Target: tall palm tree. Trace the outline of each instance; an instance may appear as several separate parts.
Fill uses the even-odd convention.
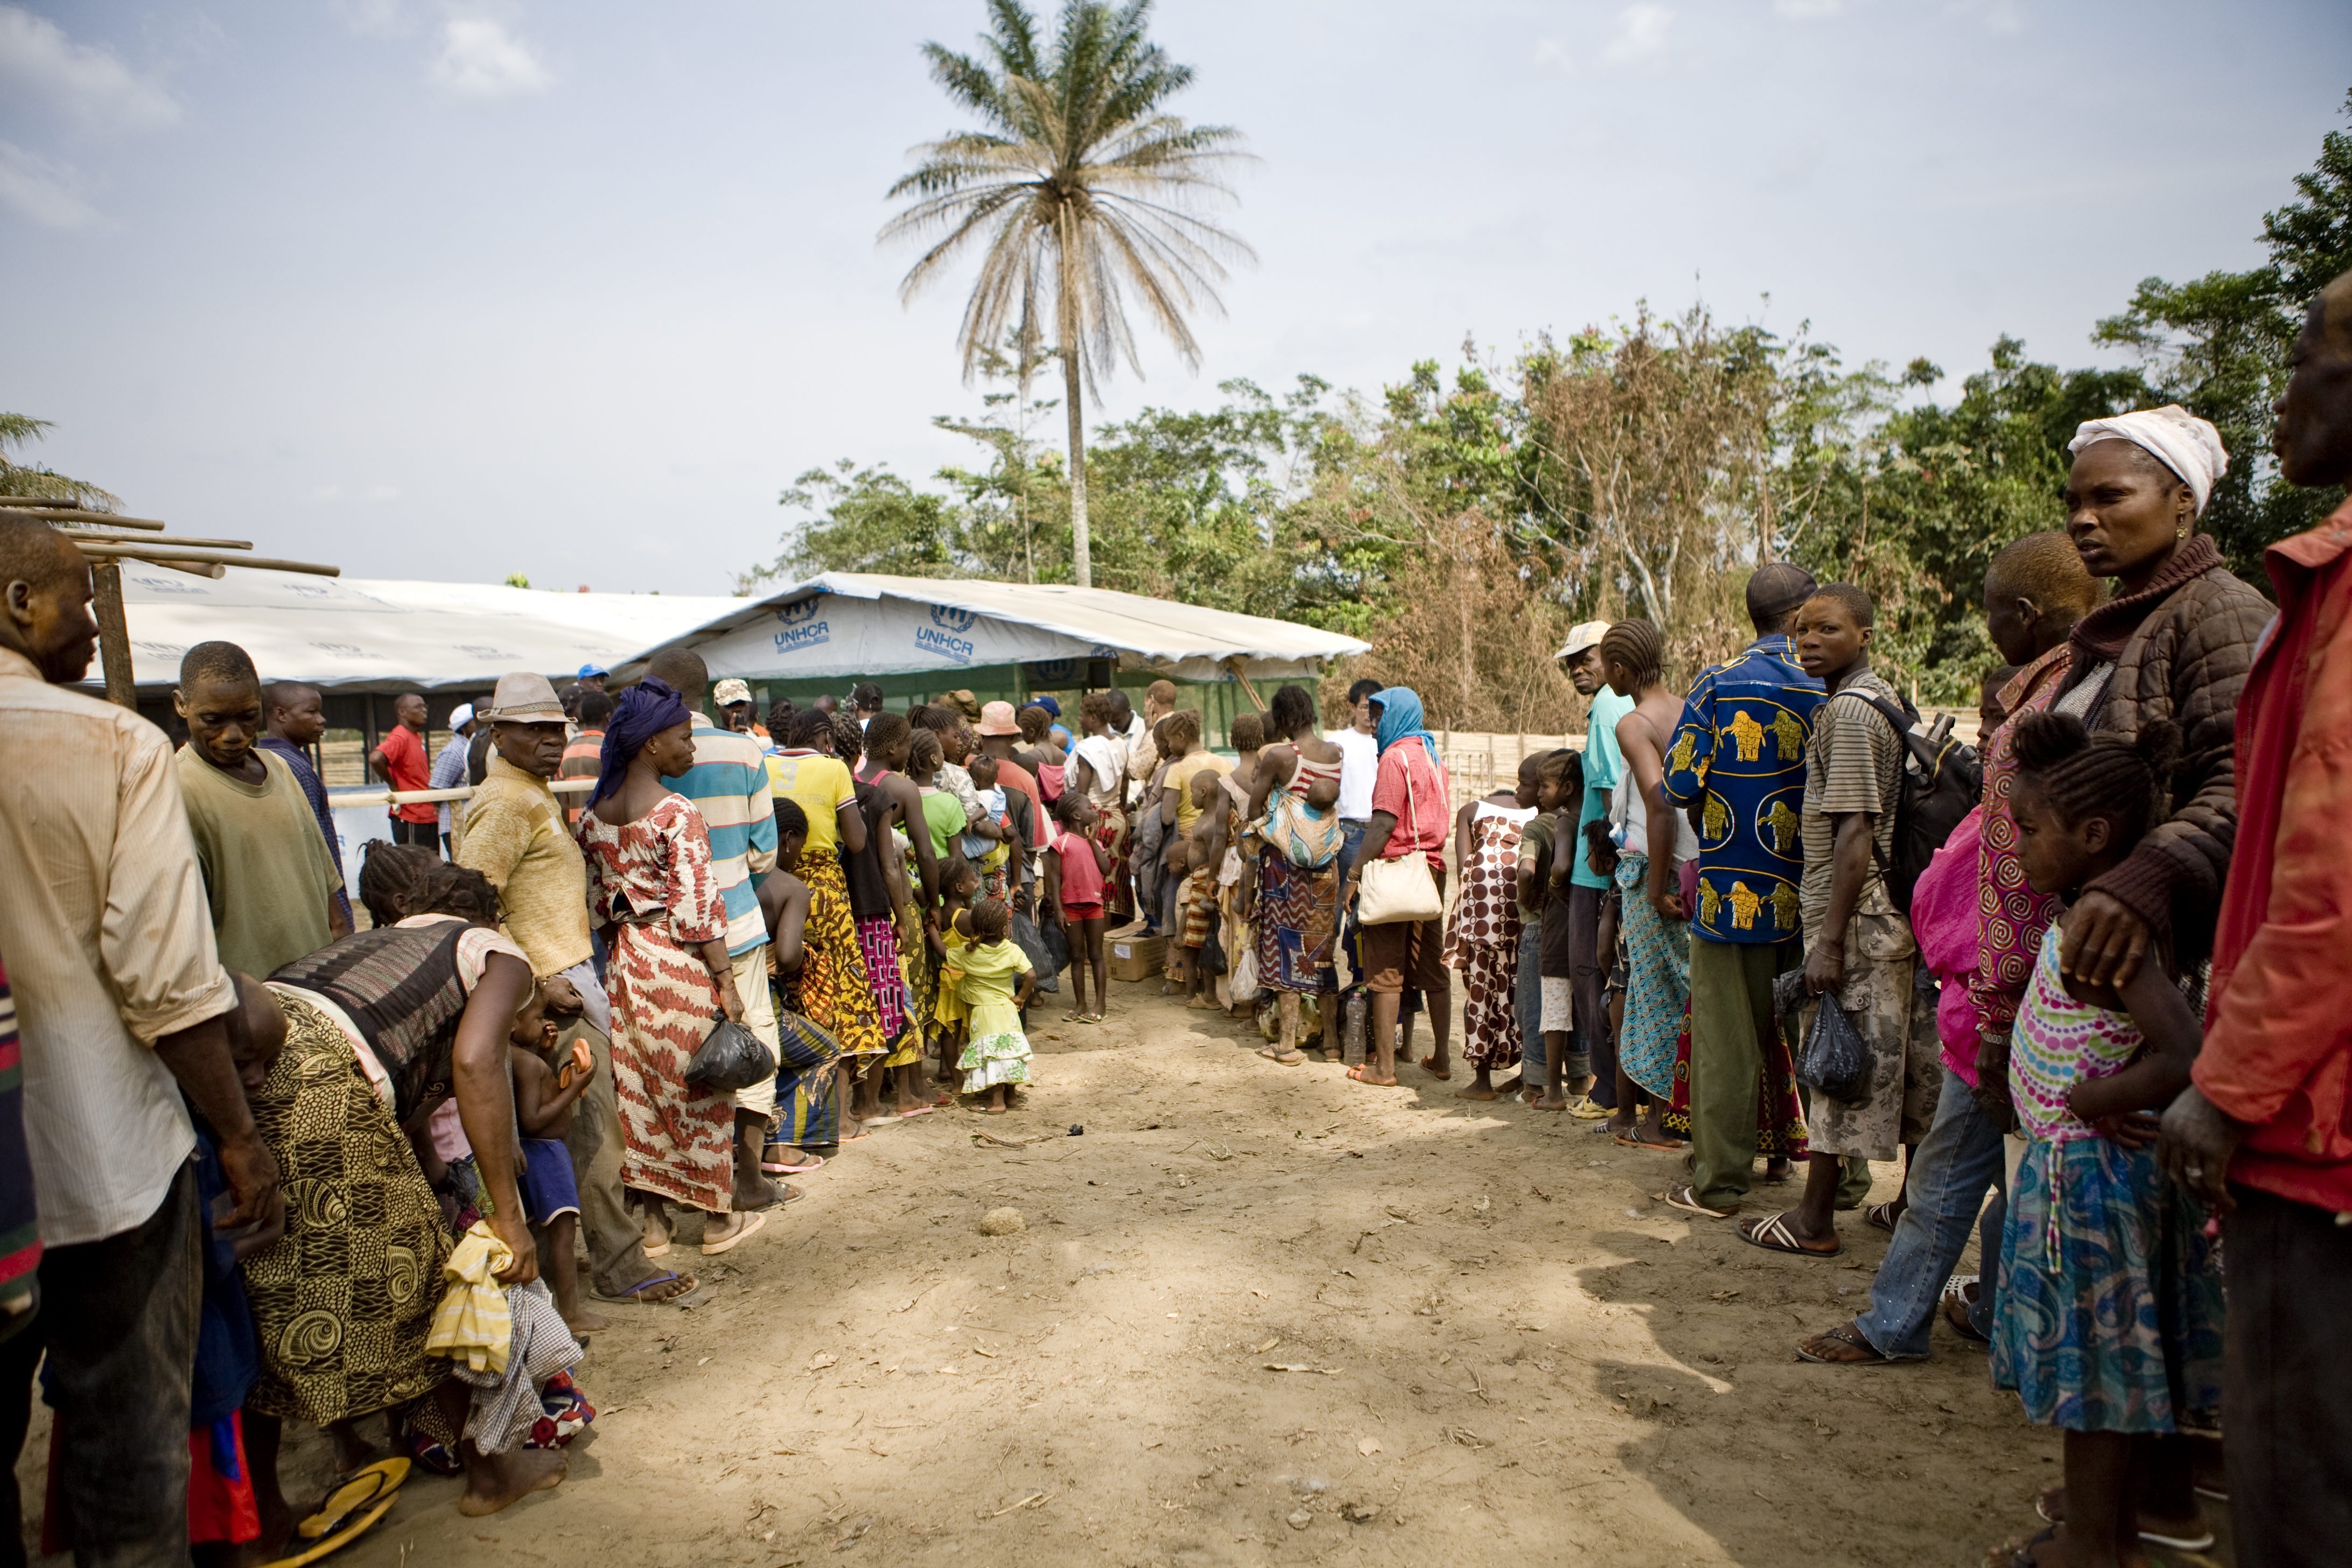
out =
[[[1202,217],[1202,208],[1232,194],[1217,175],[1224,162],[1242,155],[1240,133],[1227,127],[1192,125],[1162,110],[1166,100],[1192,82],[1193,73],[1145,37],[1150,1],[1066,0],[1056,37],[1041,41],[1035,19],[1017,0],[988,0],[992,25],[976,57],[926,44],[932,74],[951,100],[984,124],[915,148],[918,166],[891,187],[890,198],[914,198],[880,233],[883,242],[912,237],[932,242],[902,281],[902,299],[911,299],[971,247],[984,251],[958,337],[967,381],[1010,331],[1024,345],[1042,342],[1048,310],[1066,384],[1075,581],[1091,587],[1082,412],[1084,384],[1108,374],[1120,357],[1141,374],[1127,315],[1129,292],[1192,368],[1201,355],[1186,318],[1195,308],[1222,309],[1213,286],[1227,276],[1223,258],[1254,258],[1245,243]]]

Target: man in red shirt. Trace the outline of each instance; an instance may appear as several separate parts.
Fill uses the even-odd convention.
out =
[[[395,727],[368,756],[370,770],[394,791],[423,791],[429,787],[430,766],[424,738],[427,721],[426,704],[422,695],[411,692],[401,695],[394,702]],[[390,832],[394,843],[414,845],[439,854],[438,810],[430,803],[412,803],[394,806],[390,813]]]
[[[2158,1154],[2171,1175],[2221,1208],[2228,1305],[2222,1421],[2237,1562],[2274,1566],[2338,1563],[2352,1537],[2352,1361],[2341,1342],[2346,1300],[2352,1298],[2352,973],[2345,962],[2352,927],[2352,849],[2343,830],[2352,810],[2352,501],[2315,529],[2269,547],[2265,557],[2281,611],[2263,638],[2236,714],[2235,759],[2240,818],[2215,938],[2206,1035],[2191,1084],[2165,1113]],[[2352,272],[2331,282],[2309,310],[2278,410],[2272,447],[2289,482],[2310,488],[2352,481]]]

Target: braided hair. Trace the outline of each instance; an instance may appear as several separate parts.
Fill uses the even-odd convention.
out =
[[[2182,737],[2177,725],[2162,719],[2149,722],[2136,738],[2090,733],[2080,720],[2071,715],[2044,710],[2021,716],[2013,731],[2013,751],[2021,782],[2029,782],[2054,814],[2070,826],[2096,817],[2111,823],[2123,847],[2137,843],[2169,814],[2170,777],[2180,753]]]
[[[391,926],[415,911],[408,906],[410,895],[425,874],[442,862],[431,851],[414,845],[394,845],[384,839],[371,839],[362,847],[362,859],[356,885],[360,900],[375,927]]]
[[[1635,676],[1637,688],[1656,682],[1663,678],[1664,639],[1659,628],[1649,620],[1637,618],[1612,623],[1601,639],[1600,648],[1603,661],[1622,665]]]

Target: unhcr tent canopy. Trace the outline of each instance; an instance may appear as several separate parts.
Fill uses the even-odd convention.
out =
[[[1182,680],[1222,680],[1238,671],[1254,679],[1307,678],[1327,660],[1370,651],[1368,643],[1297,624],[1098,588],[832,572],[753,604],[730,600],[727,611],[668,642],[695,647],[715,678],[800,680],[910,674],[950,675],[963,668],[1103,660],[1124,671],[1144,671]]]
[[[267,570],[236,570],[214,581],[135,562],[123,564],[123,593],[136,683],[152,692],[175,685],[181,658],[197,642],[232,640],[250,652],[264,679],[301,679],[331,693],[483,689],[505,672],[524,669],[566,678],[588,662],[615,668],[633,656],[682,636],[744,601],[729,597],[546,592],[489,584],[323,578]]]

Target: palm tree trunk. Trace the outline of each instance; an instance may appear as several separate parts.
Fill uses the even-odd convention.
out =
[[[1073,542],[1074,581],[1078,587],[1092,587],[1087,485],[1083,440],[1083,416],[1081,407],[1081,374],[1075,344],[1065,348],[1063,355],[1067,416],[1068,464]]]
[[[1066,207],[1056,229],[1058,250],[1057,323],[1066,388],[1074,579],[1078,587],[1091,588],[1091,559],[1084,453],[1081,366],[1079,361],[1079,323],[1073,272],[1078,264],[1071,218]]]
[[[1081,400],[1081,373],[1076,348],[1066,338],[1062,356],[1065,377],[1067,426],[1068,464],[1073,546],[1074,582],[1080,587],[1091,587],[1091,564]]]

